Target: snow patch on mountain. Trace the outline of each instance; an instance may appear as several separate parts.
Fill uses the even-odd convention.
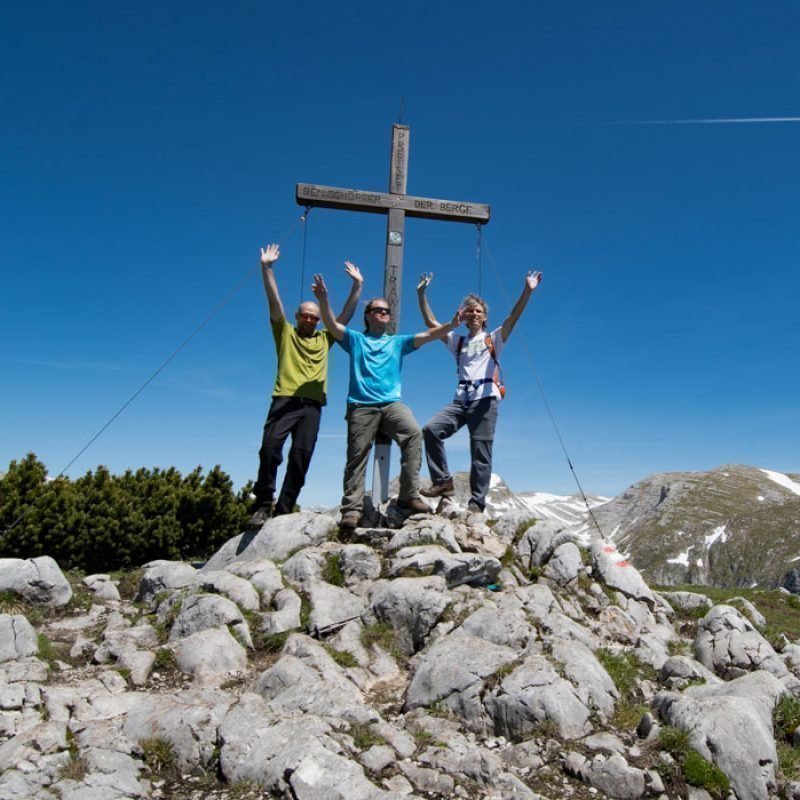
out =
[[[704,539],[705,545],[708,550],[718,539],[724,544],[727,540],[726,526],[722,525],[714,529],[712,533],[705,536]]]
[[[689,563],[689,552],[693,549],[691,545],[687,550],[681,553],[675,558],[667,559],[667,563],[674,564],[679,564],[688,567]]]
[[[769,479],[787,489],[796,495],[800,495],[800,483],[794,481],[785,474],[764,469],[759,470],[766,475]]]

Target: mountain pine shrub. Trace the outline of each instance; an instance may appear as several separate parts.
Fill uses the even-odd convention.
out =
[[[46,555],[53,557],[63,569],[74,569],[89,573],[125,569],[158,559],[187,560],[206,558],[242,529],[248,516],[249,484],[236,494],[228,475],[217,465],[205,475],[199,466],[185,477],[175,468],[138,469],[115,477],[103,465],[73,481],[64,477],[48,480],[46,466],[32,452],[20,461],[12,461],[7,474],[0,481],[0,557],[31,558]]]

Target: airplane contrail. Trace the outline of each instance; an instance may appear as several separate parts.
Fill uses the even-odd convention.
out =
[[[643,125],[691,125],[714,124],[747,124],[770,123],[795,123],[800,122],[800,116],[793,116],[789,117],[754,117],[732,118],[680,119],[646,120],[634,120],[618,123],[616,124]]]

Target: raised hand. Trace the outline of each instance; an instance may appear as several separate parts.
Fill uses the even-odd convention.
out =
[[[457,328],[464,320],[464,308],[459,307],[456,311],[451,321],[452,328]]]
[[[345,260],[345,271],[348,276],[355,282],[359,283],[363,283],[363,277],[358,267],[351,262]]]
[[[261,256],[260,258],[262,266],[270,266],[280,258],[280,249],[278,244],[270,244],[265,248],[261,248]]]
[[[429,273],[422,273],[419,281],[417,286],[417,290],[424,292],[430,284],[435,274],[431,272]]]
[[[322,274],[315,274],[311,289],[316,298],[320,301],[327,297],[328,291]]]
[[[526,276],[526,287],[532,291],[536,289],[540,282],[542,278],[542,273],[539,271],[529,270]]]

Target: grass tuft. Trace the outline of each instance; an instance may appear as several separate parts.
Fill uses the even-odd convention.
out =
[[[688,731],[676,727],[666,726],[659,729],[659,742],[662,748],[674,756],[679,757],[685,756],[689,749],[689,735]]]
[[[172,744],[166,739],[155,737],[142,740],[138,743],[145,763],[150,770],[152,775],[160,779],[167,780],[178,777],[177,762]]]
[[[326,651],[338,665],[344,668],[354,668],[360,666],[355,656],[350,652],[346,650],[340,650],[326,644],[323,646]]]
[[[638,687],[641,680],[656,680],[656,671],[651,667],[642,663],[633,653],[613,651],[602,647],[595,654],[599,661],[615,684],[620,695],[613,721],[616,726],[623,729],[629,729],[636,726],[644,713],[648,710],[646,706],[642,705],[642,698]]]
[[[343,573],[341,567],[341,557],[339,553],[327,554],[322,571],[322,580],[332,585],[342,587],[345,582]]]
[[[353,740],[355,746],[358,750],[363,751],[375,746],[385,744],[385,739],[373,729],[372,725],[368,723],[353,723],[350,727],[349,733]]]
[[[691,785],[705,789],[715,800],[723,800],[728,796],[730,789],[729,779],[721,769],[704,758],[695,749],[689,749],[683,762],[682,767],[685,779]]]
[[[157,648],[155,652],[155,660],[153,664],[153,669],[162,672],[170,672],[178,669],[174,652],[170,648]]]
[[[800,725],[800,700],[794,696],[789,694],[784,694],[777,703],[774,714],[775,726],[775,731],[780,737],[790,741],[794,733]]]

